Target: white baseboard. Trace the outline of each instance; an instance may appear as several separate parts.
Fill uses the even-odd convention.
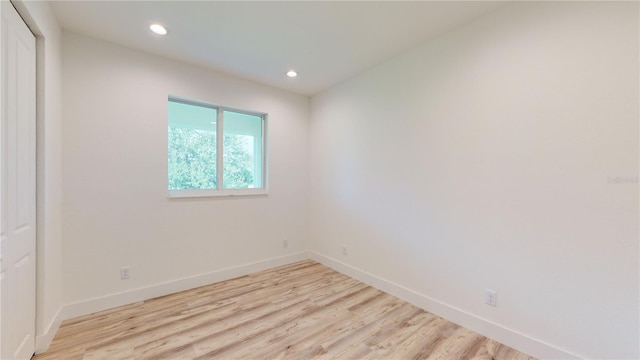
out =
[[[342,273],[388,293],[430,312],[539,359],[579,359],[582,358],[568,351],[495,323],[439,301],[339,261],[314,252],[301,252],[293,254],[220,270],[195,276],[119,293],[66,305],[56,314],[45,333],[36,337],[36,353],[42,353],[48,348],[63,320],[89,314],[95,312],[150,299],[218,282],[306,259],[312,259]]]
[[[308,255],[305,251],[293,254],[264,260],[252,263],[224,269],[190,277],[132,290],[91,299],[67,305],[60,309],[48,327],[45,333],[36,337],[36,353],[40,354],[46,351],[51,343],[62,321],[68,319],[116,307],[150,299],[226,280],[294,262],[308,259]]]
[[[51,321],[47,327],[44,333],[36,336],[35,343],[35,348],[36,354],[40,354],[46,352],[53,339],[59,328],[63,320],[62,316],[63,308],[61,307]]]
[[[314,252],[308,252],[308,257],[335,270],[397,297],[423,309],[476,332],[522,352],[540,359],[579,359],[582,358],[565,350],[498,324],[424,295],[339,261]]]

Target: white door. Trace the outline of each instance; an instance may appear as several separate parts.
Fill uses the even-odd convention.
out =
[[[0,111],[1,116],[0,131],[0,212],[1,304],[1,333],[0,359],[31,359],[35,348],[35,297],[36,273],[35,238],[36,234],[35,203],[35,125],[36,95],[35,38],[9,1],[0,1],[1,28],[0,33],[1,72]]]

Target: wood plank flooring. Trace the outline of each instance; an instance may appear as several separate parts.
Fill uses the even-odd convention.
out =
[[[80,317],[63,322],[48,351],[33,358],[37,360],[60,359],[284,359],[476,359],[517,360],[533,358],[434,315],[313,261],[307,260],[190,290]]]

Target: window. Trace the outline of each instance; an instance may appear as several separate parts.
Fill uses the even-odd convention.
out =
[[[168,103],[168,188],[170,197],[266,194],[265,143],[266,114],[238,110],[200,102],[170,97]]]

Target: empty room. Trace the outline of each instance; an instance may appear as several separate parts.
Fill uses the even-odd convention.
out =
[[[5,0],[0,2],[0,107],[1,359],[591,359],[640,359],[640,208],[638,187],[640,130],[640,1],[57,1]]]

